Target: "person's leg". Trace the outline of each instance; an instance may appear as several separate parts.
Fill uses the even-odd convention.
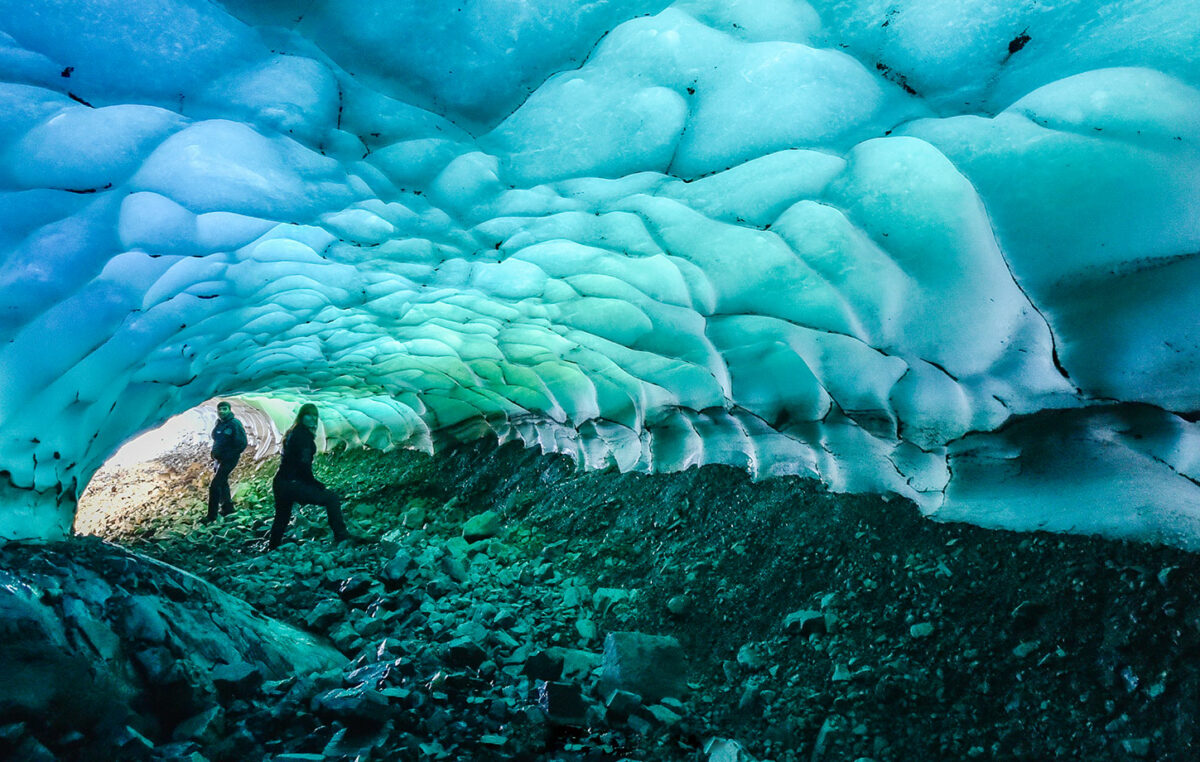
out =
[[[233,474],[233,469],[238,468],[238,462],[239,458],[235,458],[227,462],[221,463],[221,469],[224,470],[224,479],[221,480],[221,513],[227,516],[233,512],[233,493],[229,489],[229,476]]]
[[[203,521],[207,523],[216,519],[219,507],[218,484],[218,479],[216,474],[219,472],[219,464],[216,471],[215,471],[209,486],[208,503],[208,511]]]
[[[326,509],[329,522],[334,538],[339,541],[350,538],[346,527],[340,504],[340,499],[338,495],[330,490],[323,490],[326,494],[325,500],[321,503]]]
[[[286,482],[277,482],[272,484],[275,506],[275,515],[268,541],[268,547],[273,549],[279,546],[291,518],[292,508],[295,500]]]
[[[222,514],[233,514],[233,497],[229,490],[229,477],[238,461],[221,461],[221,466],[217,466],[217,473],[214,477],[217,487],[217,508],[221,510]],[[209,514],[213,513],[210,499]]]
[[[338,541],[349,537],[341,510],[339,496],[334,492],[322,486],[305,484],[303,485],[295,485],[295,501],[305,504],[317,505],[325,507],[333,535]]]
[[[218,510],[229,501],[229,494],[228,479],[232,466],[223,461],[217,461],[217,465],[209,487],[208,512],[204,522],[211,522],[217,518]]]

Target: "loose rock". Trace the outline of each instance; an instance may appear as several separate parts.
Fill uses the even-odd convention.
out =
[[[825,614],[819,611],[807,610],[798,610],[787,615],[784,620],[784,629],[788,634],[805,636],[813,634],[824,634],[827,630]]]
[[[687,692],[687,663],[682,647],[674,637],[649,635],[635,632],[609,633],[605,641],[601,678],[601,684],[608,689],[620,689],[639,694],[647,701],[654,702],[666,697],[682,697]]]
[[[502,521],[499,513],[489,510],[475,516],[468,520],[464,525],[462,535],[467,542],[473,543],[496,536],[502,528]]]

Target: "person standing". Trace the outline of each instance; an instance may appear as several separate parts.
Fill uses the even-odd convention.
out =
[[[209,489],[208,513],[202,521],[206,524],[216,520],[218,512],[222,515],[230,515],[234,510],[229,483],[229,478],[247,445],[247,438],[241,422],[234,416],[230,403],[225,400],[217,404],[217,422],[212,432],[213,443],[211,453],[216,465],[214,474]]]
[[[318,408],[310,402],[300,407],[293,425],[285,434],[280,465],[272,483],[275,506],[275,515],[267,543],[268,551],[277,548],[282,542],[284,533],[290,521],[293,506],[298,503],[324,506],[329,522],[335,541],[351,539],[342,514],[340,497],[316,479],[311,468],[316,451],[315,435],[318,423]]]

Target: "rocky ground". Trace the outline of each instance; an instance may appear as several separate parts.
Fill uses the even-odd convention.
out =
[[[828,495],[812,482],[789,478],[754,484],[734,468],[708,467],[666,476],[576,471],[570,460],[476,443],[433,458],[417,453],[346,452],[324,456],[318,474],[347,498],[347,515],[369,543],[333,545],[320,509],[302,508],[293,526],[295,542],[269,554],[261,548],[271,511],[267,476],[244,474],[236,517],[206,528],[196,496],[179,492],[177,511],[130,512],[113,527],[115,540],[210,580],[269,615],[327,637],[347,656],[344,668],[261,684],[238,696],[220,697],[221,733],[194,719],[147,740],[146,758],[208,760],[428,759],[433,760],[896,760],[1191,760],[1200,685],[1200,602],[1194,600],[1200,561],[1184,551],[1079,537],[999,532],[922,520],[911,504],[868,496]],[[39,744],[62,759],[86,757],[91,750],[39,735]],[[34,735],[36,722],[0,727],[0,744]]]

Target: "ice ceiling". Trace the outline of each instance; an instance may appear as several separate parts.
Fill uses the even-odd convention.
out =
[[[899,493],[940,518],[1121,536],[1200,547],[1200,14],[1192,0],[680,0],[473,0],[432,4],[415,0],[0,0],[0,537],[57,537],[67,530],[81,486],[124,439],[214,395],[244,395],[276,409],[303,398],[322,403],[329,437],[354,445],[423,447],[493,432],[600,466],[664,471],[726,462],[764,475],[814,474],[835,490]]]

